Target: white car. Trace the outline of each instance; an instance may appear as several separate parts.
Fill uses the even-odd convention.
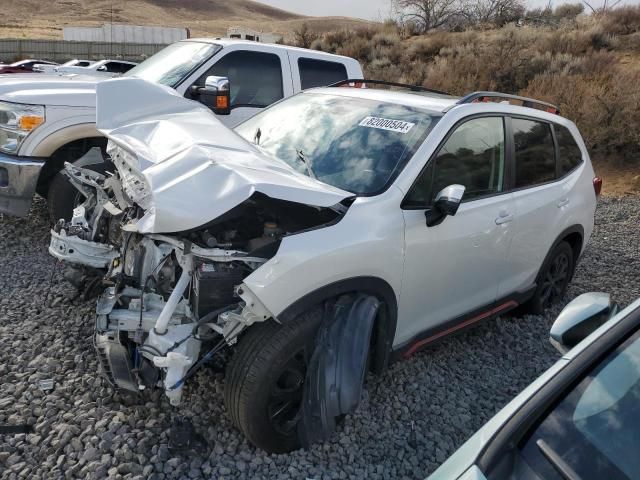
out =
[[[87,65],[80,64],[72,65],[62,65],[55,68],[54,69],[53,73],[62,74],[68,74],[89,75],[109,78],[122,75],[135,67],[138,63],[120,60],[99,60],[101,61],[91,62]]]
[[[340,417],[358,405],[366,367],[381,373],[392,358],[406,357],[443,336],[525,304],[538,313],[562,297],[592,230],[600,180],[595,178],[587,150],[574,124],[543,102],[484,91],[459,98],[417,87],[400,86],[404,92],[374,88],[385,82],[347,80],[328,88],[313,89],[283,100],[229,131],[207,108],[139,79],[119,79],[98,84],[97,126],[108,139],[112,175],[106,177],[81,167],[104,162],[97,149],[64,171],[86,199],[74,212],[71,222],[60,221],[53,230],[49,251],[57,258],[81,267],[68,277],[98,290],[96,346],[106,375],[118,387],[131,390],[161,386],[174,406],[180,403],[184,382],[208,359],[225,347],[233,350],[226,377],[226,405],[232,419],[252,443],[270,452],[285,452],[329,437]],[[211,77],[209,95],[225,96],[225,79]],[[496,103],[491,100],[509,100],[529,106]]]
[[[57,69],[63,67],[89,67],[93,62],[88,60],[76,59],[72,59],[60,65],[54,64],[42,64],[40,63],[33,66],[33,71],[44,73],[56,73]]]
[[[605,293],[587,293],[578,297],[566,306],[551,329],[551,340],[564,356],[490,420],[439,468],[428,480],[481,480],[524,479],[539,480],[608,479],[612,480],[637,478],[640,471],[640,439],[638,427],[640,420],[640,298],[618,314],[616,306]]]

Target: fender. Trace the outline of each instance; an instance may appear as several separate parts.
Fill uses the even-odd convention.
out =
[[[392,287],[384,280],[378,277],[361,276],[344,279],[327,285],[305,295],[277,315],[277,320],[282,323],[287,323],[305,311],[327,300],[336,298],[343,294],[355,292],[359,292],[372,295],[382,302],[373,332],[372,343],[373,353],[371,367],[372,372],[376,374],[382,373],[388,364],[397,326],[397,316],[398,312],[396,295]]]

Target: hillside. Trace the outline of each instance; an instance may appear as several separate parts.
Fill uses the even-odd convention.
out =
[[[332,28],[349,28],[370,23],[355,19],[339,17],[306,17],[248,0],[65,0],[2,0],[3,14],[0,23],[0,38],[42,38],[61,39],[63,26],[97,26],[107,22],[147,25],[178,26],[190,28],[192,36],[223,36],[229,26],[244,26],[264,31],[277,33],[287,37],[305,21],[312,30],[320,32]]]
[[[433,32],[423,35],[408,36],[394,24],[387,24],[365,29],[327,32],[312,42],[311,48],[354,57],[362,63],[366,78],[418,84],[459,95],[478,90],[492,90],[538,98],[558,105],[563,115],[575,122],[580,129],[594,162],[597,173],[605,177],[605,193],[640,193],[640,6],[616,9],[606,15],[592,16],[583,15],[554,27],[516,26],[488,29],[481,28],[460,32]]]

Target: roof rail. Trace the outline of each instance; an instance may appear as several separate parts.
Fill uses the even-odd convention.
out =
[[[534,105],[538,105],[540,107],[544,107],[543,110],[550,113],[560,114],[559,108],[553,104],[542,101],[521,96],[514,95],[497,92],[479,91],[468,94],[457,102],[457,104],[462,104],[482,102],[487,102],[492,98],[500,98],[510,100],[517,100],[523,102],[522,106],[530,108],[536,108]]]
[[[405,84],[380,80],[350,79],[345,79],[329,85],[327,87],[343,87],[366,88],[366,84],[390,86],[407,89],[416,92],[425,92],[446,95],[450,95],[449,93],[416,85]]]

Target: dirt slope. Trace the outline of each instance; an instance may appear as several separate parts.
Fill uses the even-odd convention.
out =
[[[178,26],[190,28],[192,36],[223,36],[229,26],[245,26],[267,32],[289,35],[305,21],[312,29],[321,31],[327,28],[348,28],[369,23],[355,19],[338,17],[305,17],[249,0],[52,0],[2,0],[2,17],[0,21],[0,38],[41,38],[62,39],[62,27],[67,26],[96,26],[109,22],[142,25]]]

